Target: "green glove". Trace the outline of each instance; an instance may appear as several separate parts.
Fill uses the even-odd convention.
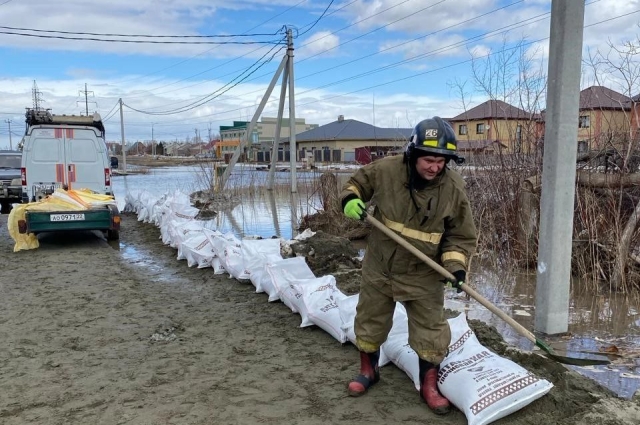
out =
[[[365,210],[365,205],[362,200],[358,198],[354,198],[349,201],[345,204],[344,210],[344,214],[348,217],[353,219],[360,220],[364,219],[365,215],[366,215]]]

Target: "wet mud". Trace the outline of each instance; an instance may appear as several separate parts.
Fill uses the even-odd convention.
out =
[[[343,424],[348,423],[466,425],[465,415],[456,410],[444,417],[433,415],[421,401],[408,377],[393,365],[382,368],[382,380],[364,397],[356,399],[346,396],[346,384],[358,371],[358,351],[350,344],[341,345],[317,327],[299,328],[300,318],[281,303],[268,303],[266,294],[256,294],[253,286],[176,260],[176,251],[162,244],[157,227],[138,222],[134,215],[124,214],[120,244],[112,247],[100,235],[42,236],[40,249],[13,254],[4,216],[0,217],[0,340],[0,424],[212,424]],[[495,424],[536,425],[628,425],[640,423],[640,400],[621,400],[601,386],[535,353],[525,353],[505,345],[496,329],[472,320],[471,325],[483,344],[554,383],[554,389],[544,397]],[[359,269],[353,266],[352,251],[340,241],[312,242],[299,248],[308,254],[315,271],[335,274],[340,288],[347,293],[357,293]],[[322,260],[325,251],[333,261]]]

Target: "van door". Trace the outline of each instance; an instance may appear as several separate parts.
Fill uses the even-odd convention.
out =
[[[82,129],[72,128],[70,129],[65,129],[65,137],[64,141],[65,153],[65,167],[67,182],[69,189],[89,189],[101,193],[105,193],[105,168],[109,168],[106,162],[106,152],[104,144],[101,139],[98,139],[94,131],[90,129]]]
[[[62,129],[46,128],[34,128],[31,135],[26,138],[22,160],[24,176],[23,187],[23,199],[33,200],[37,201],[53,191],[57,187],[62,187],[66,182],[66,176],[64,164],[64,137]]]

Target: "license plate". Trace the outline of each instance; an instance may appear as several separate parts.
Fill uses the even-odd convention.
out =
[[[50,221],[54,222],[67,221],[81,221],[85,220],[85,215],[83,214],[77,214],[73,213],[75,214],[54,214],[50,215]]]

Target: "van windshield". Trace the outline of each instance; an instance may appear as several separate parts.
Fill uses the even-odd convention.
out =
[[[4,155],[0,154],[0,168],[13,168],[17,169],[21,168],[21,156],[19,155]]]

